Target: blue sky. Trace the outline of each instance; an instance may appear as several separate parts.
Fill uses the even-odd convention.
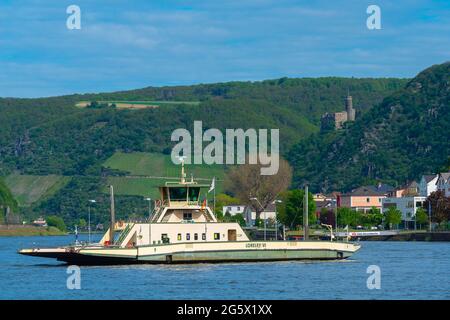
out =
[[[259,80],[283,77],[314,77],[329,76],[362,77],[411,77],[430,65],[450,60],[450,1],[420,1],[416,0],[378,1],[350,0],[320,1],[266,0],[198,0],[194,1],[144,0],[123,1],[119,0],[26,0],[0,0],[0,96],[36,97],[77,93],[113,91],[153,86],[220,82],[238,80]],[[366,26],[366,9],[371,3],[381,7],[382,30],[368,30]],[[81,8],[81,30],[67,30],[66,25],[66,8],[73,3]]]

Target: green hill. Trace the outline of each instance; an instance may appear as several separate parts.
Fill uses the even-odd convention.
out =
[[[1,178],[0,179],[0,223],[4,221],[5,208],[9,207],[13,212],[17,212],[18,206],[17,202],[14,198],[11,192]]]
[[[65,177],[53,175],[41,176],[11,174],[5,178],[5,182],[18,202],[19,206],[28,206],[46,197],[50,197],[68,182],[69,177]]]
[[[192,129],[194,120],[202,120],[205,128],[217,128],[223,130],[227,128],[280,128],[281,151],[285,153],[294,144],[318,130],[320,116],[325,112],[342,110],[345,95],[349,89],[354,97],[354,103],[360,113],[364,113],[372,106],[402,87],[407,81],[400,79],[354,79],[344,78],[292,79],[283,78],[258,82],[235,82],[203,85],[151,88],[120,92],[31,99],[0,99],[0,121],[2,125],[0,136],[0,175],[6,176],[14,170],[19,170],[22,174],[39,175],[55,174],[68,176],[98,174],[102,164],[117,151],[169,153],[173,145],[170,141],[170,133],[177,128]],[[161,108],[140,110],[90,109],[74,107],[78,101],[168,101],[175,102]],[[187,106],[187,101],[198,102]]]
[[[145,197],[159,197],[157,187],[165,183],[170,177],[174,180],[178,180],[180,176],[180,166],[172,163],[169,155],[154,153],[145,153],[139,152],[129,153],[117,152],[102,165],[106,168],[117,170],[127,174],[127,176],[112,176],[107,179],[106,185],[103,186],[103,192],[108,193],[108,186],[113,184],[116,194],[121,195],[135,195]],[[222,181],[224,177],[224,166],[218,165],[184,165],[189,178],[191,174],[198,180],[206,183],[210,183],[213,176]],[[222,189],[222,184],[218,183],[218,193]]]
[[[334,190],[347,190],[362,184],[372,183],[378,180],[394,184],[400,184],[412,179],[418,179],[422,174],[438,172],[448,160],[450,153],[450,62],[430,67],[408,82],[404,89],[386,98],[378,105],[351,124],[345,130],[323,134],[317,134],[293,147],[289,154],[288,160],[294,165],[295,185],[307,183],[315,190],[329,191]]]
[[[192,132],[193,120],[202,120],[204,129],[217,128],[223,131],[228,128],[276,128],[280,130],[281,154],[286,155],[292,146],[318,132],[320,117],[322,113],[343,110],[345,94],[350,90],[359,113],[364,114],[385,97],[401,89],[407,83],[406,79],[365,79],[328,77],[330,78],[279,79],[253,82],[236,82],[167,87],[151,87],[135,90],[109,93],[74,95],[33,99],[0,98],[0,176],[9,176],[14,173],[18,181],[9,181],[21,204],[21,211],[27,218],[47,214],[61,215],[69,225],[81,218],[87,218],[88,199],[97,199],[93,213],[94,221],[104,221],[107,217],[109,203],[105,188],[110,184],[116,185],[118,217],[145,214],[147,205],[142,196],[154,195],[153,187],[160,182],[157,178],[127,178],[123,175],[178,176],[178,169],[166,161],[174,144],[170,140],[171,133],[177,128],[185,128]],[[158,108],[130,109],[108,108],[80,108],[75,105],[82,101],[119,101],[129,103],[158,102]],[[187,169],[197,178],[223,177],[223,166],[201,166]],[[59,180],[51,186],[54,176],[67,176],[70,181]],[[40,187],[38,179],[44,179]]]

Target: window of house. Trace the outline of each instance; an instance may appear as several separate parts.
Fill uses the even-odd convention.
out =
[[[177,240],[180,241],[182,240],[182,236],[180,232],[177,236]]]
[[[237,211],[240,211],[240,207],[237,207]],[[450,190],[450,189],[449,188],[449,190]]]
[[[231,211],[232,210],[231,207],[228,207],[228,211]]]
[[[183,220],[192,220],[192,213],[183,213]]]
[[[204,233],[202,233],[202,240],[206,240],[206,234]]]
[[[220,240],[220,233],[214,233],[214,240]]]
[[[194,236],[194,240],[198,240],[198,233],[195,233]]]
[[[186,236],[186,240],[190,240],[190,233],[187,233]]]
[[[370,198],[366,198],[366,202],[369,203],[370,202]]]

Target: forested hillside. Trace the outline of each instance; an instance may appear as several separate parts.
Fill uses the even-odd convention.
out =
[[[13,212],[17,212],[17,203],[10,191],[4,183],[2,179],[0,179],[0,222],[3,222],[5,218],[6,208],[8,208]]]
[[[0,176],[15,170],[30,174],[91,174],[98,171],[99,165],[117,150],[125,151],[170,152],[170,133],[177,128],[191,128],[194,120],[203,120],[205,128],[280,128],[282,152],[286,152],[291,145],[318,130],[320,115],[326,111],[335,111],[343,109],[343,100],[349,89],[352,93],[357,109],[363,112],[386,96],[402,87],[406,80],[392,79],[357,79],[324,78],[320,79],[283,79],[258,82],[238,82],[180,87],[149,88],[125,92],[91,95],[75,95],[62,97],[35,99],[0,99],[0,120],[2,127],[0,134]],[[82,109],[73,106],[80,100],[149,100],[191,100],[201,101],[200,105],[174,105],[142,110]]]
[[[95,198],[98,203],[92,212],[97,222],[107,218],[107,196],[104,192],[106,185],[111,182],[111,171],[101,165],[117,152],[140,152],[169,154],[173,145],[169,140],[173,129],[186,128],[191,131],[194,120],[202,120],[204,128],[244,128],[280,128],[281,154],[286,155],[290,147],[319,130],[320,116],[325,112],[344,110],[344,99],[349,90],[359,115],[363,114],[385,97],[402,88],[407,81],[403,79],[355,79],[343,78],[291,79],[285,78],[257,82],[238,82],[157,88],[151,87],[137,90],[109,93],[75,95],[34,99],[0,99],[0,176],[9,176],[9,181],[23,204],[20,211],[28,217],[49,214],[62,215],[69,225],[82,217],[86,218],[88,199]],[[82,108],[75,105],[81,101],[171,101],[170,105],[159,102],[158,107],[139,110],[118,109],[110,107]],[[118,217],[123,217],[146,212],[147,203],[139,196],[119,196],[117,198]],[[39,181],[49,181],[48,189],[39,188]],[[30,188],[23,187],[18,182],[30,180]],[[33,193],[32,197],[25,194],[29,188]],[[52,174],[52,180],[45,177]],[[49,183],[53,181],[59,181],[53,185]]]
[[[450,155],[450,63],[444,63],[425,70],[409,81],[405,88],[384,99],[382,103],[375,107],[341,131],[324,134],[316,134],[310,138],[299,143],[290,151],[288,159],[294,165],[295,185],[309,184],[316,191],[347,190],[362,184],[372,183],[379,180],[395,184],[418,178],[422,174],[435,172],[444,169]]]

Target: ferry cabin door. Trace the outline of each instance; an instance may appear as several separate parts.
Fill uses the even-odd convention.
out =
[[[237,234],[235,229],[232,229],[228,230],[228,241],[237,241]]]

